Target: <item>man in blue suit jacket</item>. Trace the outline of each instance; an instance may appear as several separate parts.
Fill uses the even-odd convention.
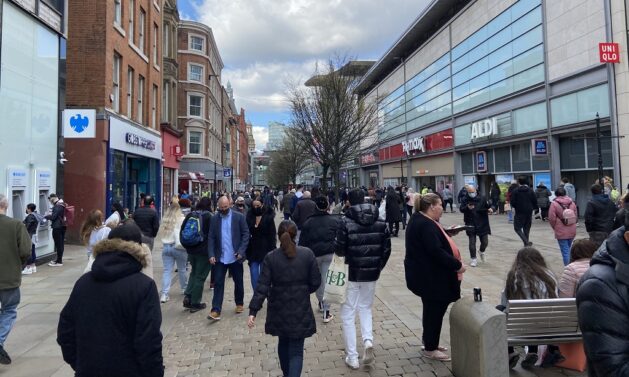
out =
[[[208,318],[215,321],[220,320],[222,306],[224,295],[224,283],[227,270],[231,272],[235,285],[235,292],[236,314],[242,313],[244,309],[243,263],[246,258],[246,251],[250,236],[244,215],[231,210],[229,198],[224,196],[218,200],[218,213],[213,216],[210,224],[208,249],[209,261],[214,267],[214,294],[212,302],[212,308]]]

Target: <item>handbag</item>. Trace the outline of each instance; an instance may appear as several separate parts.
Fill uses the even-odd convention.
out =
[[[505,203],[504,206],[504,211],[507,212],[511,211],[511,207],[510,203]]]
[[[565,360],[561,362],[556,364],[556,366],[569,369],[575,370],[581,372],[585,371],[587,366],[587,360],[584,349],[583,342],[579,340],[578,342],[566,343],[558,345],[560,352],[565,358]]]
[[[346,298],[346,293],[348,282],[348,267],[345,263],[345,258],[334,254],[333,259],[327,272],[324,289],[324,295],[323,300],[328,303],[343,304]]]

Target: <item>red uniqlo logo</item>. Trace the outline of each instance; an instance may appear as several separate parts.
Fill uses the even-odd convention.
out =
[[[599,43],[599,54],[601,63],[620,63],[619,48],[619,43]]]

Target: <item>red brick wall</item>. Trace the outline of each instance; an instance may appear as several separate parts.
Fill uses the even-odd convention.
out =
[[[242,183],[247,182],[247,178],[249,171],[249,164],[248,141],[248,136],[246,126],[246,121],[245,110],[241,108],[238,126],[238,132],[240,136],[239,142],[239,146],[240,152],[238,157],[238,161],[240,168],[240,173],[239,177]]]

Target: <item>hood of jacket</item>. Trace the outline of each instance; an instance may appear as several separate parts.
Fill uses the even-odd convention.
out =
[[[144,246],[135,242],[118,239],[107,239],[96,244],[93,249],[93,255],[95,259],[91,270],[93,275],[97,280],[110,281],[114,281],[140,271],[149,264],[150,251]]]
[[[566,195],[564,196],[557,197],[553,200],[564,206],[569,206],[572,202],[571,198]]]
[[[613,232],[594,255],[591,261],[590,265],[601,264],[611,266],[616,271],[616,279],[626,285],[629,285],[629,246],[624,238],[625,228],[624,226]]]
[[[597,195],[593,195],[592,199],[593,201],[597,201],[602,203],[606,203],[611,201],[611,200],[607,194],[595,194]]]
[[[521,185],[517,187],[517,191],[520,192],[525,192],[529,190],[531,188],[527,185]]]
[[[352,206],[346,211],[346,216],[358,223],[358,224],[367,226],[372,225],[378,220],[379,210],[373,205],[365,203]]]

